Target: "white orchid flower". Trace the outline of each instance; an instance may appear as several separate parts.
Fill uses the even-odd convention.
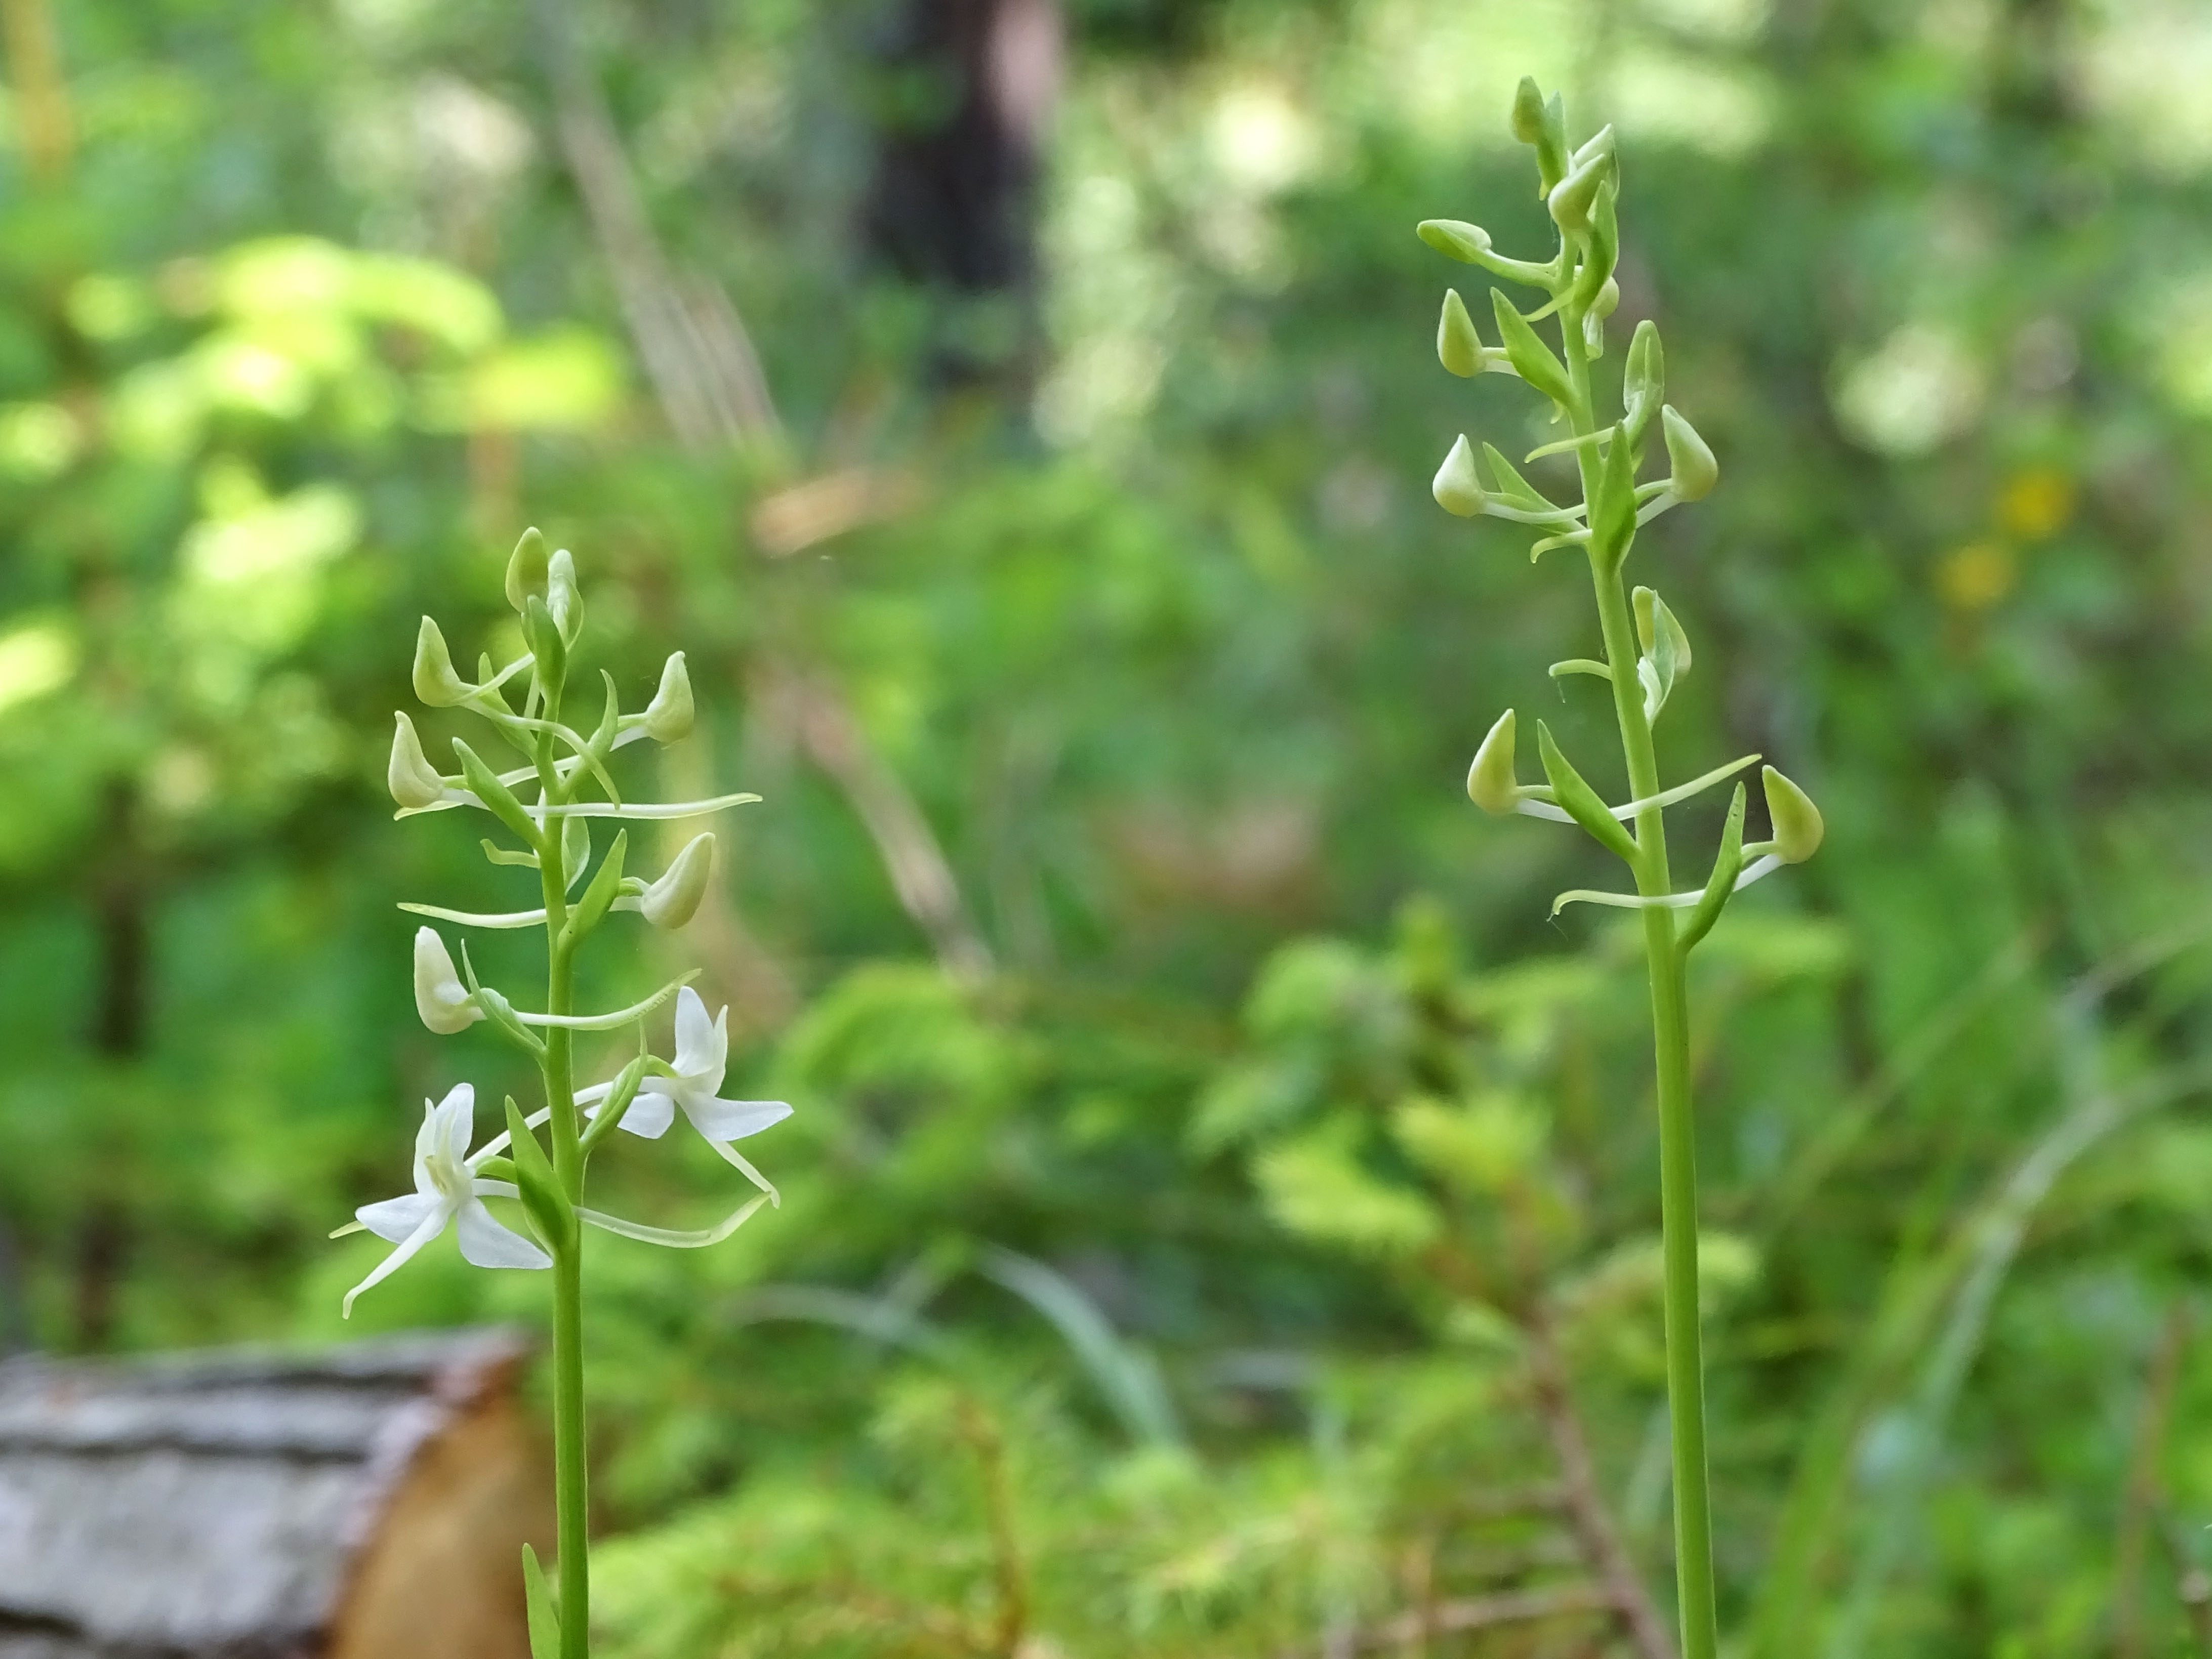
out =
[[[356,1224],[340,1231],[368,1231],[398,1246],[343,1298],[343,1315],[349,1318],[355,1299],[398,1269],[453,1224],[462,1255],[471,1264],[483,1267],[546,1268],[551,1260],[539,1246],[495,1221],[481,1200],[486,1195],[514,1196],[514,1185],[477,1177],[469,1158],[474,1104],[473,1085],[462,1082],[434,1105],[425,1101],[425,1119],[416,1138],[414,1167],[415,1193],[362,1206],[356,1211]]]
[[[774,1194],[775,1188],[727,1143],[760,1133],[793,1115],[791,1106],[781,1102],[725,1100],[716,1097],[724,1078],[727,1058],[726,1006],[710,1022],[700,995],[687,986],[678,993],[675,1021],[676,1054],[672,1067],[674,1077],[647,1077],[621,1121],[619,1127],[646,1138],[658,1139],[670,1128],[678,1109],[723,1158],[748,1176],[765,1193]],[[577,1103],[596,1109],[614,1086],[607,1082],[578,1093]]]

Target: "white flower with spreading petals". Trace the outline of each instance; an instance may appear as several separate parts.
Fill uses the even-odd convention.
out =
[[[718,1152],[768,1193],[774,1188],[726,1143],[757,1133],[792,1115],[792,1107],[782,1102],[734,1101],[715,1097],[725,1074],[727,1056],[726,1007],[710,1022],[700,995],[687,986],[678,993],[675,1020],[676,1049],[672,1077],[647,1076],[621,1121],[621,1128],[647,1138],[659,1138],[670,1127],[678,1109]],[[579,1104],[592,1105],[605,1099],[613,1085],[599,1085],[577,1094]]]
[[[426,1115],[416,1139],[414,1168],[416,1193],[361,1206],[356,1212],[357,1225],[398,1246],[344,1298],[343,1308],[348,1318],[355,1298],[393,1273],[453,1224],[456,1227],[461,1255],[471,1264],[483,1267],[546,1268],[552,1263],[540,1247],[495,1221],[481,1200],[486,1195],[514,1196],[513,1185],[477,1177],[468,1158],[474,1103],[472,1085],[462,1082],[434,1106],[426,1100]]]

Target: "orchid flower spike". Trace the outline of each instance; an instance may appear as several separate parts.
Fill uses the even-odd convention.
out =
[[[434,1105],[425,1100],[425,1117],[416,1139],[414,1164],[415,1193],[364,1206],[356,1211],[357,1225],[398,1246],[343,1299],[342,1315],[349,1319],[355,1299],[399,1268],[452,1224],[456,1224],[461,1255],[473,1265],[484,1267],[546,1268],[551,1260],[539,1246],[495,1221],[481,1200],[487,1195],[514,1196],[512,1184],[477,1178],[467,1161],[474,1103],[473,1085],[462,1082]]]
[[[456,1034],[485,1016],[477,999],[461,981],[450,954],[437,930],[427,926],[418,928],[414,943],[414,988],[418,1013],[428,1030],[441,1035]]]
[[[679,1109],[704,1138],[734,1161],[725,1143],[757,1133],[792,1115],[792,1107],[781,1102],[731,1101],[715,1097],[724,1078],[727,1058],[726,1007],[710,1022],[702,998],[687,985],[678,993],[675,1020],[676,1049],[672,1077],[647,1077],[621,1120],[620,1127],[646,1138],[657,1139],[667,1131]],[[592,1105],[605,1099],[614,1085],[608,1082],[578,1093],[578,1103]]]

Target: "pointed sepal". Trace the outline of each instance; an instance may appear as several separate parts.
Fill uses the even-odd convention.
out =
[[[1487,497],[1477,471],[1468,439],[1461,434],[1432,480],[1432,495],[1440,506],[1457,517],[1470,518],[1481,514]]]
[[[1671,467],[1670,486],[1674,494],[1682,501],[1694,501],[1709,494],[1717,482],[1718,466],[1712,452],[1689,422],[1669,405],[1662,405],[1661,412],[1664,437]]]
[[[1770,765],[1762,768],[1762,783],[1772,830],[1771,852],[1785,864],[1802,863],[1814,854],[1825,836],[1824,818],[1814,804],[1799,787]]]
[[[1438,328],[1437,348],[1440,362],[1449,372],[1464,379],[1482,374],[1489,354],[1482,343],[1458,290],[1449,289],[1444,298]]]

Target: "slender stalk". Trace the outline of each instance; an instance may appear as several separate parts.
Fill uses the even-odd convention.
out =
[[[1684,962],[1670,909],[1654,906],[1642,911],[1651,999],[1660,1135],[1664,1328],[1671,1439],[1678,1613],[1684,1659],[1714,1659],[1717,1645],[1698,1300],[1697,1188]],[[1639,653],[1620,569],[1592,559],[1592,574],[1632,799],[1648,799],[1661,791],[1656,751],[1637,672]],[[1595,430],[1581,312],[1564,305],[1559,316],[1564,356],[1573,394],[1568,417],[1577,436]],[[1639,893],[1663,896],[1673,888],[1662,808],[1651,805],[1637,815],[1634,874]],[[1600,464],[1593,444],[1578,447],[1585,501],[1595,507]]]
[[[553,1254],[555,1403],[555,1469],[562,1659],[586,1659],[589,1638],[588,1494],[583,1380],[580,1229],[572,1225]],[[545,1030],[542,1077],[550,1117],[551,1164],[562,1192],[572,1206],[581,1202],[584,1170],[574,1083],[572,1033],[556,1025]],[[549,817],[540,836],[538,849],[549,945],[548,1012],[572,1015],[574,1007],[574,941],[566,938],[568,875],[560,823]],[[551,763],[552,738],[540,735],[539,768],[548,800],[563,799],[568,793]],[[557,718],[558,687],[550,688],[548,719]]]

